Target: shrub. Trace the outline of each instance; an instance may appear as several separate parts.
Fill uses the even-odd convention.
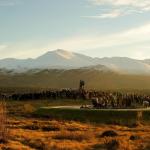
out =
[[[141,137],[137,135],[131,135],[130,138],[130,140],[137,140],[141,139]]]
[[[60,129],[60,128],[56,126],[52,126],[48,125],[50,126],[44,126],[42,127],[42,131],[59,131]]]
[[[150,150],[150,145],[148,145],[143,149],[146,150]]]
[[[24,104],[23,108],[25,113],[31,113],[35,111],[35,108],[30,104]]]
[[[112,130],[107,130],[109,131],[104,131],[101,136],[102,137],[114,137],[119,135],[114,131]]]
[[[62,140],[73,140],[77,141],[90,140],[93,138],[95,138],[93,137],[95,136],[90,133],[86,134],[83,132],[79,132],[81,131],[74,132],[62,131],[53,137],[55,138],[53,139]]]
[[[107,150],[118,150],[120,145],[119,143],[120,142],[115,139],[106,143],[105,144]]]
[[[44,139],[29,139],[25,141],[22,142],[26,145],[28,145],[32,148],[39,150],[47,150],[48,149],[44,141]]]
[[[37,125],[31,124],[32,125],[28,124],[30,125],[26,125],[22,127],[23,129],[34,130],[39,130],[41,128]]]
[[[137,111],[136,118],[135,126],[140,126],[142,122],[143,118],[143,112],[141,111]]]
[[[4,143],[7,142],[8,138],[8,134],[7,121],[7,119],[6,106],[5,102],[0,102],[0,143]]]

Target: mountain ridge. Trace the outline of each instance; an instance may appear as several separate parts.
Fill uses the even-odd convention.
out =
[[[82,67],[88,68],[92,68],[102,71],[102,67],[106,72],[106,70],[110,70],[118,73],[127,74],[150,74],[150,59],[140,60],[130,58],[126,57],[105,57],[101,58],[95,57],[95,58],[78,53],[68,51],[60,49],[59,49],[52,51],[48,51],[48,52],[34,59],[33,58],[23,59],[8,58],[2,59],[0,61],[0,68],[3,69],[13,70],[20,71],[25,71],[33,69],[71,69],[84,68]]]

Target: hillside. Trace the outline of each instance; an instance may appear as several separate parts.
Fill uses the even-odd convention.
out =
[[[99,71],[95,69],[80,69],[64,70],[60,70],[52,69],[50,70],[44,70],[38,71],[40,70],[35,70],[29,71],[25,73],[11,74],[13,73],[0,73],[0,86],[3,87],[9,88],[10,87],[23,87],[28,88],[26,87],[39,88],[78,88],[79,80],[81,79],[85,80],[87,89],[115,89],[113,90],[120,89],[140,89],[138,90],[150,89],[150,76],[134,75],[123,75],[115,73],[111,71]]]

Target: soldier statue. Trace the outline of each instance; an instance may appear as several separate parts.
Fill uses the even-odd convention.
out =
[[[85,86],[85,82],[82,80],[80,80],[79,89],[79,95],[81,96],[78,96],[82,99],[86,99],[86,92],[84,88]]]
[[[82,80],[80,80],[79,90],[82,91],[84,90],[85,82]]]

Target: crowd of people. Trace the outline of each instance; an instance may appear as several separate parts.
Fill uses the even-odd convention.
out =
[[[91,95],[93,96],[90,96],[92,100],[92,103],[94,107],[103,108],[135,108],[144,106],[145,107],[149,107],[150,105],[150,95],[141,94],[131,93],[114,92],[92,92]]]
[[[16,93],[17,92],[13,93],[8,93],[10,94],[2,93],[1,92],[0,97],[1,99],[18,100],[32,100],[47,99],[51,100],[51,99],[55,100],[60,99],[85,99],[84,96],[85,96],[84,92],[80,92],[79,90],[69,89],[62,89],[58,90],[49,90],[45,91],[31,92],[23,92],[25,93],[20,92]]]
[[[60,90],[53,90],[37,92],[25,93],[17,93],[7,94],[1,93],[0,96],[1,99],[18,100],[39,100],[46,99],[50,100],[65,99],[70,99],[75,100],[80,99],[87,100],[91,100],[94,107],[103,108],[122,108],[139,107],[144,105],[144,104],[148,106],[150,105],[150,95],[142,94],[128,93],[116,92],[112,92],[88,90],[87,91],[82,89],[81,90],[75,89],[62,89]]]

